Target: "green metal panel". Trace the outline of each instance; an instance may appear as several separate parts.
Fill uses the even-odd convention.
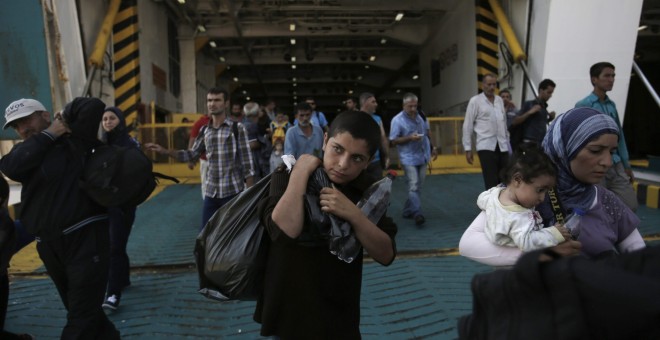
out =
[[[43,13],[40,0],[24,0],[20,1],[0,0],[0,106],[2,113],[0,120],[0,126],[5,124],[4,110],[12,101],[22,98],[33,98],[40,101],[50,112],[52,105],[48,64],[48,52],[46,46]],[[13,129],[0,130],[0,139],[15,139],[19,138]]]

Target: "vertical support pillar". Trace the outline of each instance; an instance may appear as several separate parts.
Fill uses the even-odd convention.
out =
[[[138,107],[141,102],[140,85],[139,40],[138,14],[137,11],[137,0],[122,0],[119,10],[115,18],[113,29],[113,53],[114,70],[115,106],[119,107],[124,113],[126,120],[127,128],[134,129],[137,124]]]
[[[588,95],[593,89],[589,74],[589,67],[597,62],[608,61],[616,66],[616,79],[613,90],[607,94],[616,104],[620,118],[623,122],[639,22],[643,0],[622,1],[618,0],[553,0],[533,2],[530,26],[530,35],[528,53],[528,65],[534,79],[550,78],[556,83],[557,87],[551,100],[549,109],[561,113],[573,108],[576,102]]]
[[[498,31],[496,19],[490,6],[487,0],[476,0],[476,27],[477,57],[478,89],[481,89],[481,80],[485,74],[492,73],[498,76]]]
[[[196,79],[197,81],[196,73],[197,65],[195,39],[192,37],[186,37],[179,40],[181,66],[180,68],[181,76],[181,97],[183,112],[189,113],[198,112]],[[179,37],[182,37],[181,30],[186,28],[179,26]]]

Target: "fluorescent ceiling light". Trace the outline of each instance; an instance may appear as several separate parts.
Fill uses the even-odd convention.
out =
[[[396,22],[401,21],[404,15],[404,13],[402,12],[400,12],[396,15],[395,20]]]
[[[249,97],[246,97],[246,100],[249,101],[251,100],[251,97],[247,96]]]
[[[240,80],[236,77],[234,77],[233,80],[234,82],[238,82]]]
[[[291,45],[295,45],[296,43],[296,39],[292,38],[290,40]]]
[[[204,25],[201,24],[197,26],[197,28],[200,32],[204,33],[202,32],[206,32],[206,29]]]
[[[295,23],[291,23],[289,27],[290,32],[291,31],[295,31],[296,30],[296,26]]]
[[[296,62],[296,57],[294,56],[291,57],[291,62]]]
[[[217,46],[215,41],[210,41],[209,44],[212,48],[216,48]]]
[[[224,56],[220,56],[219,59],[221,62],[225,62],[226,60]]]
[[[248,91],[244,90],[242,92],[244,95],[248,93],[246,92]]]
[[[386,38],[382,38],[380,42],[382,44],[386,44],[387,43],[387,39]]]
[[[414,80],[418,79],[420,77],[417,75],[413,75],[412,78]]]
[[[376,56],[372,55],[373,56],[370,56],[369,60],[373,62],[374,61],[376,60]]]
[[[181,4],[185,4],[185,0],[178,0],[178,3]]]
[[[296,65],[294,64],[292,65],[291,66],[292,69],[296,69]]]
[[[642,25],[638,27],[638,31],[642,31],[647,29],[649,27],[646,25]]]

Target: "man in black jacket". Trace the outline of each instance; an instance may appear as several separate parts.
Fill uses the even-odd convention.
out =
[[[105,106],[103,102],[95,98],[76,98],[51,122],[50,115],[40,102],[30,99],[21,99],[11,104],[5,112],[6,122],[4,128],[12,126],[25,141],[14,146],[10,152],[0,159],[0,171],[23,186],[21,195],[22,207],[21,219],[27,230],[37,238],[37,250],[67,309],[67,323],[62,332],[61,338],[92,339],[119,339],[119,333],[105,315],[101,306],[104,296],[109,267],[109,238],[107,210],[90,199],[79,186],[78,182],[83,169],[83,154],[100,143],[96,136]]]
[[[556,85],[551,79],[545,79],[539,83],[539,88],[538,97],[532,100],[526,101],[511,122],[511,127],[517,127],[522,130],[522,140],[516,142],[520,144],[510,146],[515,150],[523,143],[532,144],[540,147],[546,133],[548,123],[554,119],[556,115],[555,111],[547,112],[548,101],[553,95]]]

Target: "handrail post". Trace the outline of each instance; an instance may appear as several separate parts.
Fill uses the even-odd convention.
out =
[[[635,61],[633,61],[633,68],[634,70],[638,75],[649,92],[654,99],[657,105],[660,107],[660,98],[655,90],[652,85],[641,70]]]
[[[90,90],[92,80],[97,69],[101,69],[103,66],[103,58],[112,30],[112,26],[121,4],[121,0],[112,0],[110,3],[100,31],[98,35],[91,55],[89,59],[89,63],[91,68],[83,91],[82,96],[87,96]]]
[[[495,15],[497,22],[500,26],[504,37],[513,53],[514,60],[520,64],[523,70],[525,78],[527,81],[535,97],[538,98],[538,92],[535,85],[530,78],[525,61],[527,60],[527,56],[523,51],[503,10],[498,0],[488,0],[494,15]]]

